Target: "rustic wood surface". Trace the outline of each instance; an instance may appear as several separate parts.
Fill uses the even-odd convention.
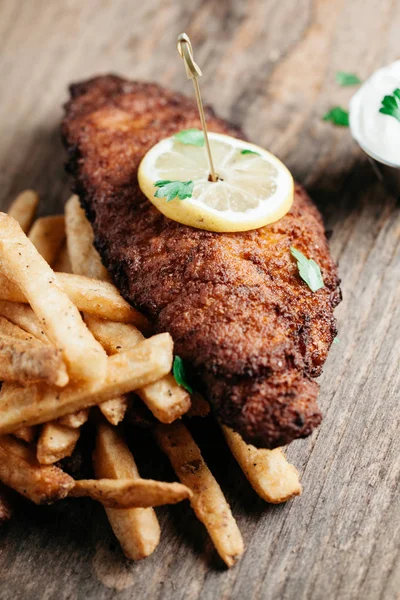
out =
[[[199,434],[204,453],[228,497],[244,535],[247,552],[236,568],[226,571],[219,562],[205,532],[186,505],[158,510],[164,538],[154,556],[134,565],[123,558],[101,509],[88,501],[69,501],[52,508],[33,508],[22,502],[16,519],[0,533],[0,598],[5,599],[143,598],[184,599],[389,599],[400,598],[400,502],[398,488],[400,474],[399,395],[400,382],[399,213],[397,200],[377,181],[368,162],[352,141],[348,130],[323,122],[320,117],[334,104],[346,105],[354,89],[337,87],[334,72],[345,69],[365,77],[379,66],[399,58],[400,3],[393,0],[299,0],[295,2],[272,0],[192,0],[186,3],[169,0],[0,0],[0,81],[0,206],[4,210],[17,192],[29,186],[40,191],[43,214],[59,211],[69,191],[58,127],[68,82],[111,70],[133,78],[152,80],[192,93],[175,48],[176,35],[184,30],[191,36],[204,76],[201,82],[204,98],[223,116],[242,126],[251,139],[281,156],[318,203],[332,233],[331,249],[340,266],[344,299],[337,312],[340,343],[333,346],[321,382],[320,402],[324,413],[324,424],[308,440],[292,443],[288,455],[301,472],[304,494],[285,506],[267,506],[255,496],[218,436]],[[140,465],[145,475],[173,477],[168,464],[144,433],[137,441]]]

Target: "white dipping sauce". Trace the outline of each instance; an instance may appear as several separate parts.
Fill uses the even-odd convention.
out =
[[[390,65],[382,68],[375,72],[362,86],[353,97],[350,102],[350,113],[349,118],[351,132],[354,138],[365,152],[376,160],[393,167],[400,167],[400,122],[392,116],[379,113],[384,95],[392,95],[394,90],[400,87],[400,59]]]

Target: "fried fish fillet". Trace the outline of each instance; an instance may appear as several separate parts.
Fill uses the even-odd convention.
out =
[[[319,375],[336,332],[333,309],[341,299],[336,267],[330,255],[320,214],[301,187],[296,187],[294,203],[289,213],[276,223],[257,230],[240,233],[214,233],[191,228],[167,219],[141,194],[136,178],[140,161],[149,148],[160,140],[181,130],[200,126],[195,101],[152,84],[131,82],[112,75],[100,77],[71,86],[71,98],[67,105],[62,130],[69,157],[67,169],[74,177],[74,190],[79,196],[94,230],[96,247],[124,297],[152,320],[157,331],[169,331],[174,340],[176,353],[186,361],[219,418],[240,433],[246,441],[262,447],[273,448],[309,434],[322,420],[316,401],[319,386],[313,378]],[[291,255],[289,246],[294,246],[321,266],[325,287],[314,294],[299,276],[296,262]],[[209,130],[244,138],[243,133],[206,110]]]

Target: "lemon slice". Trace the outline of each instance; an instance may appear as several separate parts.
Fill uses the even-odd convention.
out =
[[[214,182],[210,181],[208,162],[204,147],[183,143],[173,136],[162,140],[150,149],[141,161],[138,173],[139,184],[142,191],[151,202],[167,217],[177,222],[197,228],[217,232],[245,231],[262,227],[279,219],[287,213],[293,201],[293,179],[290,173],[280,160],[266,150],[242,140],[221,134],[209,132],[210,146],[218,181]]]

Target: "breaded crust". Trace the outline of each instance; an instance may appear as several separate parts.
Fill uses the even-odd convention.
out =
[[[152,84],[130,82],[115,76],[103,76],[72,86],[62,130],[69,157],[67,167],[74,179],[74,190],[79,196],[94,229],[96,247],[124,297],[153,320],[157,331],[170,331],[175,343],[175,352],[187,361],[220,419],[239,432],[249,443],[270,448],[285,444],[296,438],[307,436],[322,420],[316,401],[319,385],[312,379],[319,375],[336,332],[333,309],[341,299],[336,267],[330,255],[320,214],[303,189],[297,185],[293,206],[289,213],[276,223],[254,231],[229,234],[214,233],[190,228],[167,219],[145,198],[138,187],[137,170],[141,159],[152,145],[180,130],[200,126],[195,101]],[[325,287],[314,294],[299,277],[296,262],[290,254],[291,244],[317,262],[323,273]],[[244,138],[243,134],[207,110],[208,129]]]

